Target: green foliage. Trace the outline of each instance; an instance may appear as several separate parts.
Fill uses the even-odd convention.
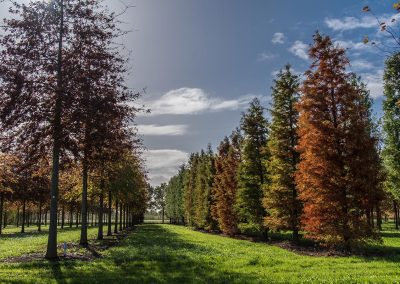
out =
[[[297,130],[298,126],[297,124],[299,114],[295,107],[299,97],[299,77],[290,71],[290,65],[286,65],[284,70],[279,72],[272,88],[272,96],[273,100],[271,113],[272,119],[269,136],[268,147],[271,155],[267,165],[270,182],[265,188],[265,196],[262,202],[269,215],[265,218],[265,225],[271,229],[282,230],[292,230],[294,239],[297,241],[299,228],[300,228],[299,219],[301,212],[301,204],[297,197],[298,195],[294,179],[294,175],[299,158],[299,154],[295,149],[298,139]]]
[[[172,223],[184,223],[183,191],[184,187],[184,179],[187,171],[184,166],[181,166],[179,170],[178,174],[171,178],[168,183],[166,189],[166,212],[167,216],[171,219]]]
[[[386,67],[384,75],[384,92],[385,98],[383,104],[384,115],[383,118],[384,142],[383,156],[387,177],[385,184],[388,191],[393,195],[396,200],[400,200],[400,103],[400,51],[387,59],[386,63]]]
[[[264,116],[264,110],[258,99],[254,99],[250,104],[249,108],[243,116],[241,120],[241,129],[243,133],[242,154],[242,160],[239,166],[238,181],[238,189],[236,202],[235,206],[240,223],[250,223],[261,227],[265,215],[265,211],[262,205],[263,191],[262,187],[266,184],[266,164],[269,154],[266,148],[268,129],[268,123]]]

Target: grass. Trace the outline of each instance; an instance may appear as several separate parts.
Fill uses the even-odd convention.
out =
[[[300,255],[271,245],[227,238],[222,236],[206,234],[179,226],[156,224],[146,224],[137,227],[120,245],[104,252],[104,257],[91,262],[73,261],[53,262],[39,261],[17,264],[0,263],[0,282],[5,283],[167,283],[286,283],[290,282],[303,283],[400,283],[400,233],[394,232],[388,223],[383,234],[385,244],[372,246],[371,250],[382,253],[382,256],[368,257],[357,256],[345,257],[316,257]],[[38,249],[43,247],[34,238],[43,239],[42,235],[34,235],[32,241],[22,237],[18,242],[25,246],[25,242],[37,245]],[[78,235],[76,229],[59,234],[77,240]],[[5,255],[3,245],[7,246],[8,241],[0,240],[1,255]]]
[[[42,232],[37,232],[37,226],[25,227],[25,234],[19,233],[20,229],[13,226],[8,226],[3,232],[4,234],[0,236],[0,260],[11,257],[15,257],[31,253],[40,252],[44,254],[47,243],[48,226],[42,226]],[[73,241],[78,242],[80,237],[80,228],[74,228],[66,228],[59,230],[58,237],[58,243]],[[88,237],[93,238],[96,236],[97,230],[93,227],[88,227]]]

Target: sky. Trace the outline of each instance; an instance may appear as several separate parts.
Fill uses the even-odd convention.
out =
[[[382,91],[382,79],[385,55],[375,47],[361,43],[365,35],[381,43],[388,43],[387,37],[379,31],[376,19],[370,15],[362,12],[364,6],[369,5],[379,19],[388,19],[395,13],[391,6],[394,1],[382,0],[367,1],[359,0],[340,0],[332,1],[310,0],[294,1],[288,0],[122,0],[134,6],[123,15],[123,28],[132,31],[120,40],[130,53],[130,70],[127,80],[128,85],[135,90],[147,89],[139,102],[152,110],[151,114],[140,114],[136,121],[139,132],[147,149],[144,153],[151,184],[156,185],[167,180],[177,172],[178,167],[187,161],[189,153],[199,151],[210,143],[215,150],[220,141],[239,125],[241,115],[252,98],[258,97],[268,109],[274,76],[286,64],[291,64],[293,71],[300,74],[304,73],[311,63],[307,55],[307,50],[312,41],[312,35],[317,31],[330,36],[338,44],[348,49],[347,53],[351,61],[350,71],[358,73],[368,86],[375,101],[374,111],[378,117],[381,113]],[[111,9],[117,11],[123,8],[120,0],[108,0]],[[0,17],[6,16],[5,4],[0,4]]]

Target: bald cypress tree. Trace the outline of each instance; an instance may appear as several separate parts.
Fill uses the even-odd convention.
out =
[[[284,70],[279,72],[272,88],[272,98],[273,100],[271,113],[272,119],[270,127],[268,146],[271,155],[267,163],[268,172],[270,181],[265,188],[265,195],[263,200],[263,204],[268,213],[265,219],[266,226],[272,229],[281,230],[291,230],[293,233],[293,241],[298,242],[298,234],[300,226],[301,203],[298,198],[298,194],[295,183],[294,176],[299,159],[299,155],[295,148],[298,141],[297,129],[298,118],[299,114],[295,107],[299,98],[299,77],[293,74],[290,70],[290,65],[286,65]]]
[[[300,113],[299,120],[299,147],[301,157],[296,176],[296,181],[300,199],[304,204],[303,214],[301,220],[304,229],[309,237],[332,244],[342,245],[349,250],[353,245],[375,236],[373,232],[368,225],[366,215],[376,196],[369,193],[377,191],[377,167],[371,167],[369,163],[374,162],[376,151],[376,141],[370,136],[368,115],[362,91],[353,84],[352,75],[345,71],[349,62],[345,54],[345,50],[334,45],[329,37],[318,34],[314,35],[314,45],[309,49],[309,54],[313,62],[309,70],[305,73],[306,77],[302,87],[303,94],[298,105]]]
[[[264,109],[261,105],[259,99],[254,99],[250,104],[249,108],[245,114],[243,114],[241,121],[241,129],[243,133],[242,154],[242,159],[239,166],[238,177],[238,189],[236,198],[235,207],[238,216],[239,228],[243,231],[249,230],[261,232],[263,227],[263,220],[265,216],[265,210],[262,204],[263,194],[263,187],[267,181],[266,174],[266,162],[269,156],[268,152],[266,148],[267,143],[268,123],[264,115]]]
[[[213,190],[213,197],[214,201],[212,211],[214,219],[217,220],[219,227],[224,234],[233,235],[238,232],[236,211],[235,213],[234,207],[238,185],[238,167],[240,160],[240,131],[234,131],[230,138],[226,137],[224,139],[220,144],[218,148],[218,154],[215,161],[216,174],[215,174]]]

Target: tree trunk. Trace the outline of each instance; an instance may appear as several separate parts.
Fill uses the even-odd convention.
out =
[[[95,213],[91,212],[91,225],[93,228],[94,224],[94,214]]]
[[[115,212],[115,216],[114,233],[117,234],[118,232],[118,201],[116,198],[115,205],[116,210]]]
[[[111,190],[109,190],[108,193],[108,227],[107,236],[111,236],[112,234],[112,197]]]
[[[26,209],[25,211],[26,207],[26,203],[24,199],[23,201],[22,216],[22,222],[21,233],[25,233],[25,219]]]
[[[162,224],[164,224],[164,218],[165,210],[164,206],[162,206]]]
[[[30,210],[27,210],[27,215],[26,213],[27,217],[26,215],[27,223],[26,221],[27,224],[28,229],[30,226],[30,214],[31,216],[30,212],[31,214]]]
[[[43,204],[39,203],[39,208],[38,223],[38,229],[39,233],[41,230],[41,226],[42,218],[41,220],[42,216],[42,205]]]
[[[78,228],[79,224],[79,211],[77,208],[76,215],[76,221],[75,219],[76,224],[76,228]]]
[[[383,230],[382,229],[382,216],[381,211],[379,206],[376,207],[377,215],[377,226],[379,231]]]
[[[3,215],[4,201],[4,197],[2,194],[0,197],[0,235],[2,234],[2,230],[3,226],[2,221],[3,223]]]
[[[398,214],[397,202],[394,199],[393,203],[394,207],[394,217],[395,227],[397,231],[399,229]]]
[[[122,203],[120,203],[120,214],[119,218],[120,216],[119,231],[122,231],[123,226],[122,219],[122,213],[123,215],[122,209],[123,211],[122,207]]]
[[[18,229],[19,226],[20,214],[20,210],[19,205],[17,209],[16,220],[16,225]]]
[[[61,229],[63,229],[65,224],[65,207],[66,206],[62,205],[61,218]]]
[[[4,230],[5,229],[7,225],[7,211],[5,207],[4,209],[4,216],[3,220],[4,218],[3,225]]]
[[[102,179],[101,183],[100,187],[101,187],[99,207],[99,223],[97,240],[103,240],[103,215],[104,197],[103,189],[104,187],[104,182]]]
[[[61,127],[62,105],[63,88],[62,83],[63,79],[62,68],[63,64],[62,59],[63,37],[64,31],[64,0],[58,0],[60,7],[60,24],[58,40],[57,75],[57,84],[55,108],[54,112],[53,131],[53,161],[51,183],[51,192],[50,199],[51,197],[50,214],[50,223],[47,250],[45,257],[47,259],[57,259],[57,220],[58,198],[59,168],[59,162],[61,146],[62,126]]]
[[[83,161],[82,182],[82,199],[81,220],[81,230],[80,245],[85,246],[89,245],[88,244],[87,233],[87,210],[88,206],[87,201],[88,176],[88,170],[87,157],[84,157]]]
[[[72,228],[73,224],[73,205],[70,206],[69,219],[69,227]]]

